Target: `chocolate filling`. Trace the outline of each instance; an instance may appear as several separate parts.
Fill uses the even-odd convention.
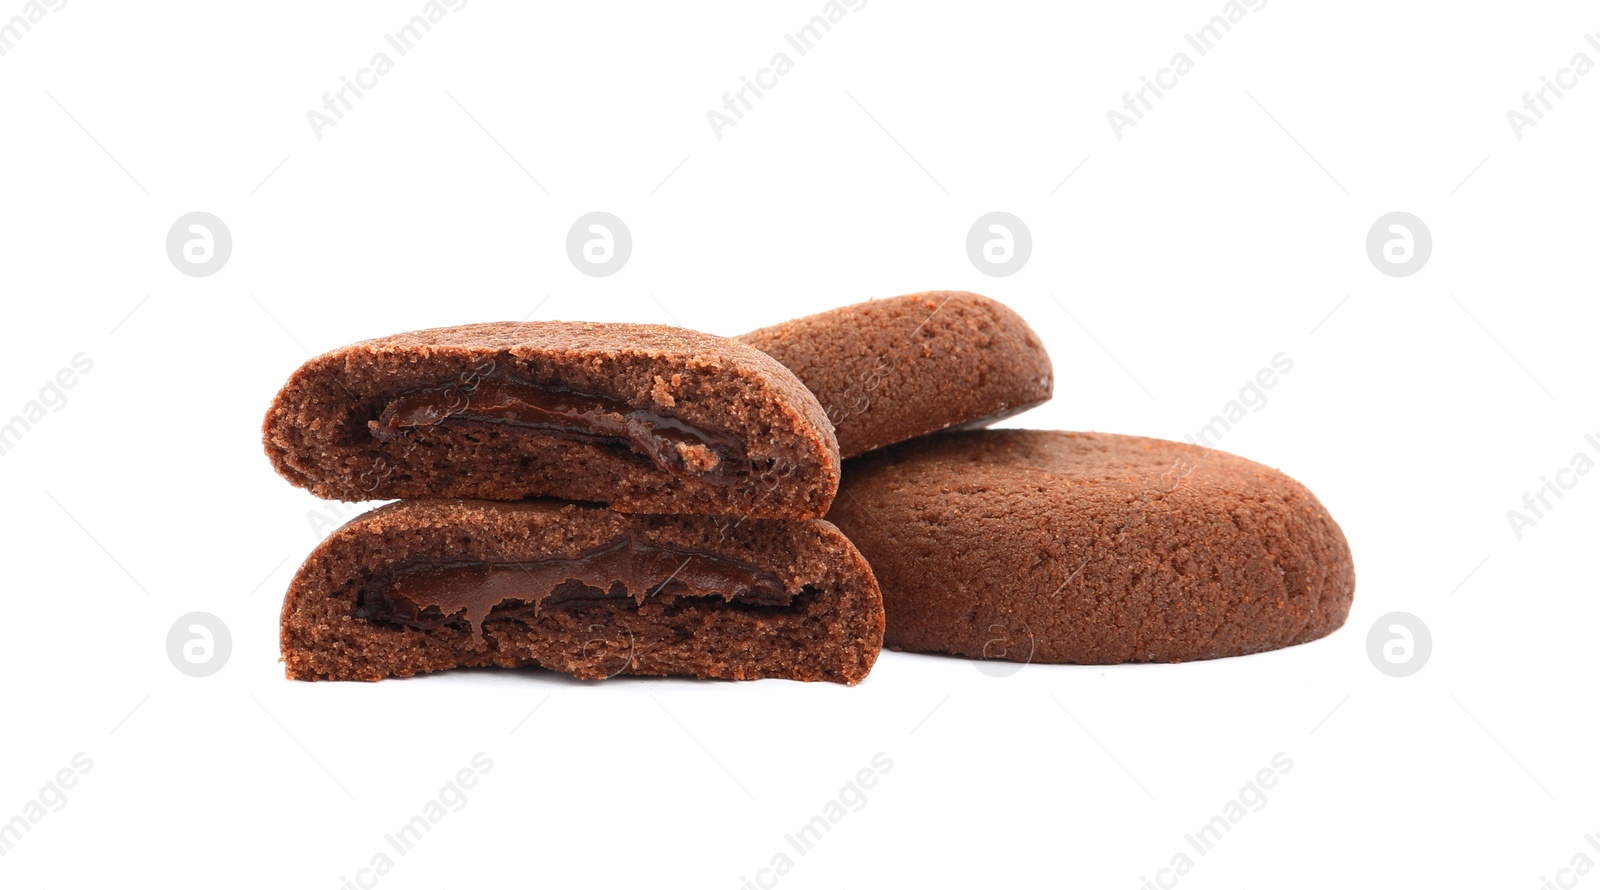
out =
[[[639,606],[649,599],[667,604],[686,597],[702,598],[719,597],[725,602],[765,608],[790,606],[793,598],[777,575],[734,560],[703,552],[646,543],[629,534],[571,558],[555,557],[526,561],[493,561],[421,562],[400,566],[372,577],[362,588],[353,617],[431,630],[464,619],[481,640],[485,621],[536,615],[547,609],[576,609],[631,600]]]
[[[413,390],[394,395],[376,421],[368,423],[372,435],[381,442],[392,443],[408,430],[445,424],[487,427],[508,427],[544,436],[604,446],[624,447],[671,474],[701,477],[713,483],[730,483],[749,473],[749,461],[740,439],[725,431],[695,427],[682,420],[647,409],[635,408],[620,400],[579,392],[557,384],[538,384],[502,376],[490,376]]]

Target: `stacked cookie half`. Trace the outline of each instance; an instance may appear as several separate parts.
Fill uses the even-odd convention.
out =
[[[292,582],[282,611],[281,648],[290,678],[371,680],[460,666],[540,665],[588,679],[629,673],[741,679],[771,677],[855,683],[868,673],[881,647],[1031,662],[1177,661],[1246,654],[1318,638],[1344,623],[1355,583],[1346,539],[1317,499],[1286,475],[1231,455],[1180,443],[1105,434],[980,429],[1051,398],[1052,365],[1037,335],[1009,308],[973,293],[932,292],[854,305],[728,339],[661,326],[553,322],[471,325],[360,342],[307,362],[283,386],[264,423],[265,448],[281,475],[323,497],[354,501],[402,499],[351,521],[314,550]]]
[[[478,325],[425,331],[358,343],[311,360],[296,371],[275,399],[264,424],[265,449],[282,476],[322,497],[355,501],[402,499],[354,519],[325,540],[306,560],[287,592],[281,623],[281,651],[291,679],[376,679],[463,666],[539,665],[587,679],[627,673],[744,679],[774,677],[854,683],[867,674],[881,648],[884,619],[880,593],[867,563],[837,528],[822,520],[836,493],[841,464],[833,431],[815,397],[778,361],[738,341],[661,326],[544,322]]]

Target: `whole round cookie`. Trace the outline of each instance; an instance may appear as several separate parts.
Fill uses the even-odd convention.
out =
[[[1227,453],[1170,441],[1097,433],[987,429],[924,437],[847,462],[840,491],[828,517],[858,546],[879,580],[886,612],[885,644],[892,649],[948,653],[978,658],[1057,663],[1177,662],[1249,654],[1324,637],[1343,624],[1351,607],[1355,571],[1346,538],[1328,512],[1307,488],[1276,470]]]
[[[967,291],[930,291],[851,305],[750,332],[735,338],[770,355],[792,371],[816,396],[833,425],[841,455],[847,457],[953,426],[983,426],[1048,401],[1053,391],[1053,367],[1039,337],[1017,313],[995,300]]]

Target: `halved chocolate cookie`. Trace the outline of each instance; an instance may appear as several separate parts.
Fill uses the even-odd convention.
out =
[[[882,589],[887,615],[886,643],[890,648],[955,654],[978,658],[1061,663],[1174,662],[1246,654],[1314,640],[1342,626],[1350,610],[1355,580],[1351,552],[1340,528],[1310,491],[1281,472],[1227,453],[1175,442],[1098,433],[999,430],[948,433],[918,439],[846,463],[843,484],[829,516],[870,561]]]
[[[841,454],[848,457],[923,434],[959,425],[984,426],[1049,400],[1053,390],[1053,367],[1040,339],[1019,315],[997,301],[969,292],[933,291],[861,303],[801,318],[741,335],[738,339],[768,353],[795,373],[816,395],[834,426]]]
[[[357,343],[308,361],[290,377],[266,415],[263,434],[266,451],[282,476],[324,498],[357,501],[415,497],[466,497],[511,500],[538,495],[607,503],[619,511],[817,518],[824,514],[836,490],[839,468],[836,440],[819,404],[794,375],[762,352],[732,340],[664,326],[570,322],[480,324],[421,331]]]
[[[457,500],[418,500],[387,505],[356,518],[326,539],[304,562],[287,592],[281,619],[281,651],[290,679],[376,680],[464,666],[541,666],[589,680],[630,673],[732,679],[773,677],[854,684],[868,673],[880,650],[884,625],[882,602],[872,571],[852,544],[828,522],[621,514],[598,507],[542,500],[515,503]]]

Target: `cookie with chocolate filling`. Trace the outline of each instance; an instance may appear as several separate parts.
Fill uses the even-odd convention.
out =
[[[1053,368],[1039,337],[1018,314],[999,302],[971,292],[934,291],[865,302],[801,318],[741,335],[738,339],[767,353],[793,371],[816,395],[834,426],[841,454],[847,457],[952,426],[984,426],[1049,400],[1053,390]]]
[[[839,468],[836,440],[820,406],[794,375],[768,356],[737,341],[665,326],[574,322],[482,323],[422,331],[356,343],[312,359],[295,371],[271,405],[262,429],[266,452],[281,475],[323,498],[356,501],[422,497],[455,497],[512,500],[539,495],[605,503],[620,511],[812,518],[823,516],[836,490]]]
[[[880,649],[884,624],[882,601],[871,570],[853,545],[828,522],[615,513],[600,507],[540,499],[515,503],[463,500],[417,500],[390,504],[360,516],[329,536],[306,560],[290,585],[281,615],[281,655],[291,679],[375,680],[466,666],[540,666],[589,680],[629,673],[731,679],[782,678],[855,684],[868,673]]]
[[[1341,627],[1350,611],[1355,580],[1351,552],[1339,526],[1310,491],[1281,472],[1224,452],[1169,441],[1096,433],[995,430],[929,436],[847,462],[841,489],[829,517],[867,557],[881,586],[887,614],[886,644],[892,648],[991,659],[1060,663],[1173,662],[1248,654],[1318,639]]]

